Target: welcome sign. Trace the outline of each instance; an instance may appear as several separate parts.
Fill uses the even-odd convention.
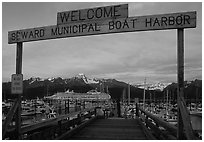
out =
[[[123,4],[125,5],[117,5],[104,7],[100,7],[87,9],[78,10],[70,11],[61,12],[57,13],[57,23],[58,25],[63,24],[75,23],[80,22],[101,20],[112,19],[123,18],[127,18],[128,16],[128,4]]]
[[[152,15],[143,16],[129,17],[124,18],[128,12],[121,12],[118,10],[122,9],[122,11],[127,10],[125,5],[113,6],[106,8],[102,7],[93,9],[92,10],[88,9],[81,11],[85,11],[85,17],[80,16],[79,11],[72,12],[58,13],[58,17],[57,19],[58,25],[49,26],[33,28],[13,31],[8,32],[8,43],[10,44],[20,42],[26,42],[42,40],[62,38],[80,36],[96,35],[101,34],[106,34],[126,32],[131,32],[153,30],[162,30],[184,28],[196,28],[196,11],[190,12],[172,13],[168,14]],[[100,17],[96,14],[103,15],[96,11],[98,11],[98,8],[99,10],[104,13],[103,16]],[[67,19],[62,17],[63,14],[68,15]],[[90,16],[95,17],[91,21],[88,20]],[[122,18],[113,18],[116,16],[124,17]],[[73,14],[77,14],[74,17]],[[104,18],[105,16],[105,20],[101,20]],[[78,17],[77,15],[78,12]],[[98,16],[98,21],[97,19]]]

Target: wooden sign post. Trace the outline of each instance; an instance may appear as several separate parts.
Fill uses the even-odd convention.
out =
[[[184,97],[184,91],[183,93],[184,85],[184,29],[178,29],[177,32],[177,84],[178,82],[177,89],[177,125],[178,123],[177,127],[178,129],[177,134],[177,138],[180,139],[184,139],[184,132],[182,119],[180,105],[179,106],[180,102],[178,101],[182,100],[180,98]]]
[[[181,29],[177,29],[177,83],[177,121],[177,139],[181,139],[182,140],[186,138],[189,139],[195,139],[191,124],[189,111],[187,109],[184,99],[184,30],[182,27]],[[186,137],[185,138],[184,131],[186,135]]]
[[[21,95],[23,94],[19,94],[17,95],[18,101],[18,105],[19,103],[16,113],[15,121],[16,129],[16,137],[19,139],[21,139],[21,133],[20,135],[21,127]],[[22,74],[22,58],[23,48],[23,44],[24,43],[20,42],[18,43],[17,43],[16,62],[16,72],[17,76],[18,74]]]

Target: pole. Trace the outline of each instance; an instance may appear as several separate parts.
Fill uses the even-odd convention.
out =
[[[18,101],[19,107],[17,109],[15,119],[16,137],[17,139],[21,139],[20,133],[21,127],[21,94],[17,94]],[[18,43],[17,44],[16,60],[16,74],[22,74],[22,60],[23,44],[24,43],[20,42]]]
[[[169,104],[168,99],[168,89],[167,91],[167,99],[166,106],[166,110],[167,120],[168,118],[168,108]]]
[[[128,82],[128,107],[130,104],[130,84]]]
[[[125,87],[123,90],[122,99],[122,103],[124,107],[125,104]]]
[[[196,87],[196,102],[195,100],[196,109],[197,111],[198,102],[199,104],[198,99],[198,87]]]
[[[145,109],[145,93],[146,81],[146,77],[144,83],[144,88],[143,101],[143,109]]]
[[[69,106],[70,108],[69,103],[69,98],[67,103],[68,111],[67,109],[68,113],[69,115]]]
[[[75,105],[75,113],[78,109],[76,108],[78,107],[77,104],[78,102],[76,98]]]
[[[153,110],[152,105],[152,95],[150,91],[150,112],[154,111]]]
[[[68,101],[64,100],[64,113],[65,115],[67,110],[66,105],[67,107],[66,102]]]
[[[84,105],[83,103],[84,106],[84,110],[86,107],[86,101],[84,99]]]
[[[178,39],[177,44],[177,79],[178,83],[177,90],[177,106],[178,112],[177,117],[178,115],[177,122],[178,126],[177,127],[178,131],[177,129],[177,138],[180,139],[184,139],[184,126],[182,120],[180,105],[179,105],[181,100],[180,97],[181,99],[184,95],[184,29],[177,29],[177,35]]]

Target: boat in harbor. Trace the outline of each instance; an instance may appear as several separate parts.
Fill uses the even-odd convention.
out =
[[[60,100],[78,100],[93,101],[106,101],[111,99],[111,96],[109,94],[101,92],[99,92],[95,90],[91,90],[86,93],[76,93],[72,91],[66,90],[68,91],[64,92],[57,93],[51,96],[47,96],[43,98],[45,99]]]
[[[30,100],[26,100],[22,101],[21,106],[22,111],[21,113],[22,125],[28,125],[42,121],[48,119],[55,117],[56,117],[56,113],[52,107],[51,107],[41,99],[37,98],[38,99]]]

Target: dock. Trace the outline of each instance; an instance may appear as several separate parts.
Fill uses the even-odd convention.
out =
[[[131,117],[127,117],[119,115],[120,114],[116,115],[117,113],[116,109],[104,109],[103,107],[98,106],[94,106],[90,108],[85,108],[83,107],[79,110],[65,114],[59,115],[55,118],[48,119],[40,122],[20,127],[20,135],[17,135],[15,128],[11,128],[7,127],[5,130],[6,123],[8,127],[8,122],[3,124],[3,139],[10,140],[20,139],[25,140],[174,140],[178,139],[177,134],[177,126],[169,123],[163,119],[142,108],[137,104],[130,109],[134,110]],[[193,134],[188,131],[183,132],[184,136],[183,139],[189,139],[198,140],[203,138],[196,134],[199,130],[193,131]],[[114,110],[113,115],[112,116],[110,112]],[[198,117],[197,119],[202,119],[202,117]],[[191,135],[186,135],[190,133]]]
[[[116,118],[112,118],[110,119],[98,119],[96,120],[86,127],[82,129],[76,134],[69,138],[67,139],[76,140],[143,140],[147,139],[146,135],[145,134],[142,130],[140,125],[138,121],[140,120],[132,119],[124,119]]]

